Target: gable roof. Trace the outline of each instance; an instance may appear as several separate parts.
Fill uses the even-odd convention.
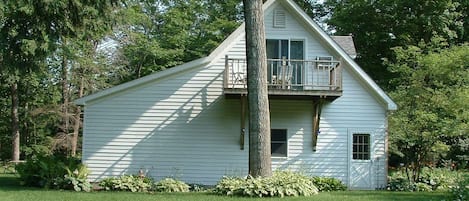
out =
[[[376,96],[384,105],[387,110],[397,110],[397,105],[392,100],[354,61],[352,57],[355,49],[353,45],[353,53],[351,49],[354,40],[351,37],[347,38],[335,38],[339,40],[339,42],[337,42],[320,28],[293,0],[268,0],[263,4],[263,9],[266,10],[277,3],[279,3],[292,12],[291,14],[296,16],[306,24],[306,28],[316,33],[320,40],[324,41],[324,44],[337,53],[350,67],[351,72]],[[237,39],[240,34],[244,34],[245,24],[243,23],[213,51],[209,56],[202,58],[155,73],[126,83],[106,89],[91,95],[75,100],[75,103],[81,105],[85,105],[90,102],[134,87],[172,75],[210,63],[213,59],[218,57],[224,53],[233,43]],[[343,48],[337,43],[341,43],[344,47]],[[353,54],[349,55],[348,52]]]

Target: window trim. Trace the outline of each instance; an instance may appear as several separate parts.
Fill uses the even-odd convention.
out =
[[[358,132],[352,134],[352,140],[351,159],[357,161],[370,161],[372,157],[371,143],[372,138],[370,133]],[[356,136],[357,136],[358,140],[358,142],[354,141]],[[359,151],[361,147],[363,151]],[[367,154],[366,158],[362,156],[366,155]],[[366,145],[367,149],[365,151],[365,147]],[[354,149],[356,145],[357,147],[358,148]],[[367,139],[367,143],[366,140],[364,139]],[[354,157],[357,156],[357,158]],[[365,137],[367,138],[363,138],[364,137]]]
[[[288,129],[273,129],[271,128],[271,158],[287,158],[288,156],[289,149],[288,136]],[[282,154],[274,155],[272,152],[273,152],[272,145],[274,143],[281,143],[285,144],[286,150],[284,155]],[[279,131],[284,132],[285,137],[285,141],[273,141],[272,134],[272,132],[275,130]]]
[[[281,41],[287,41],[287,46],[288,44],[286,59],[290,59],[291,57],[291,42],[302,42],[303,46],[303,60],[307,60],[307,42],[306,38],[276,38],[278,37],[268,38],[266,37],[265,41],[266,43],[266,48],[267,50],[267,46],[268,40],[275,41],[278,43],[281,43]],[[281,53],[281,47],[279,46],[280,47],[277,53],[276,52],[277,56],[275,57],[279,57],[279,53],[280,54],[280,58],[274,58],[275,59],[280,59],[282,58]]]

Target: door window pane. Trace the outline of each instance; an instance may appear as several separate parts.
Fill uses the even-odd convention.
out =
[[[368,134],[353,134],[352,154],[353,159],[356,160],[369,160],[370,158],[370,135]]]

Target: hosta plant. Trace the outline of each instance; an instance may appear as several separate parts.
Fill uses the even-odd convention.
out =
[[[164,179],[159,181],[155,183],[155,190],[159,192],[189,192],[190,186],[185,183],[182,181],[177,180],[170,178],[166,178]]]
[[[318,189],[313,184],[310,177],[301,174],[288,171],[275,171],[272,177],[268,177],[264,178],[260,177],[256,178],[248,176],[246,179],[237,177],[224,177],[219,181],[214,190],[215,194],[226,195],[231,195],[255,197],[273,197],[296,196],[310,196],[318,193]]]

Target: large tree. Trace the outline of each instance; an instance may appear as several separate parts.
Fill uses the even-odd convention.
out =
[[[409,180],[416,181],[419,177],[419,173],[422,167],[429,163],[438,163],[440,159],[445,159],[450,150],[459,149],[468,149],[458,143],[468,141],[469,121],[469,97],[469,44],[449,48],[442,45],[438,39],[429,44],[422,43],[418,46],[411,46],[395,48],[397,59],[395,63],[390,64],[391,71],[399,75],[399,79],[395,79],[396,89],[390,94],[401,108],[390,117],[390,149],[392,153],[400,157],[399,161],[403,162],[409,173]],[[458,161],[457,156],[453,160]]]
[[[20,158],[20,123],[19,108],[21,104],[19,97],[19,83],[21,79],[45,68],[46,59],[57,47],[63,37],[76,35],[76,31],[83,26],[84,19],[88,16],[99,16],[104,14],[111,4],[112,0],[90,1],[36,0],[38,1],[18,0],[2,2],[0,6],[3,12],[0,21],[0,62],[2,78],[7,84],[10,89],[8,94],[11,98],[11,129],[12,145],[13,149],[12,154],[12,160],[17,162]]]
[[[271,167],[271,146],[270,123],[270,118],[268,94],[267,83],[267,64],[264,23],[263,4],[262,0],[244,0],[245,27],[246,41],[247,71],[248,102],[249,114],[249,174],[254,177],[262,176],[265,177],[271,176],[272,172]]]

